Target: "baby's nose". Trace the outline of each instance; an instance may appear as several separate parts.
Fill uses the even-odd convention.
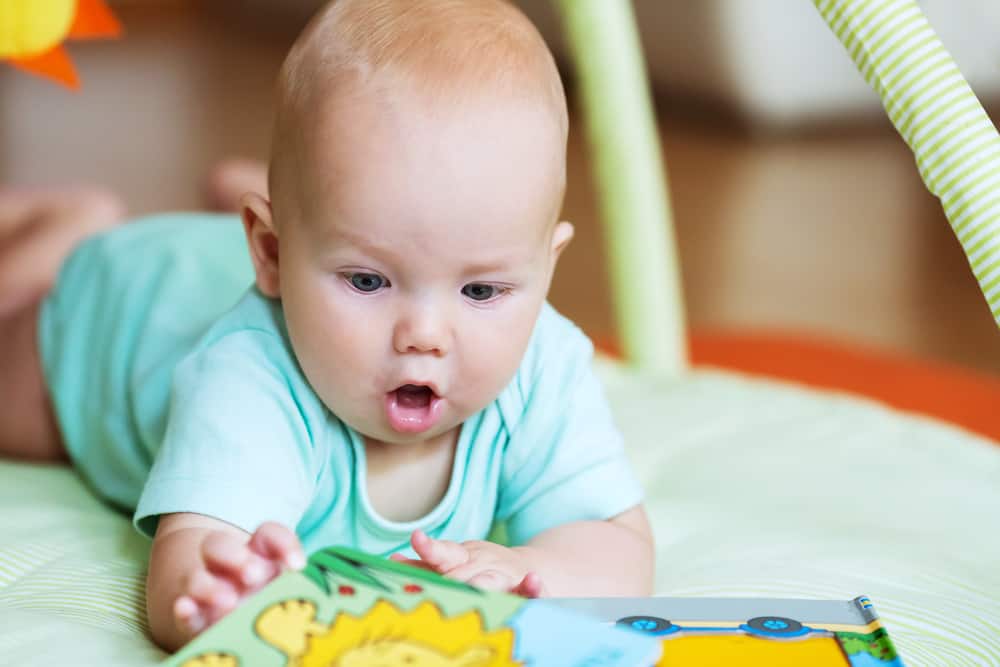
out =
[[[450,333],[445,319],[436,313],[421,308],[400,319],[395,328],[393,344],[396,351],[402,354],[407,353],[422,353],[442,356],[447,353],[450,347]]]

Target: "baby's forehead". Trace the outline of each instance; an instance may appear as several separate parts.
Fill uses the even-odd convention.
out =
[[[522,170],[528,177],[542,164],[561,173],[565,169],[566,136],[564,127],[547,106],[533,99],[492,94],[488,91],[470,91],[461,98],[443,98],[407,83],[391,86],[367,82],[319,101],[299,118],[301,136],[307,137],[297,163],[302,168],[317,169],[341,180],[349,180],[370,161],[381,163],[405,160],[448,161],[457,167],[496,171],[495,175],[516,178]]]
[[[539,238],[560,212],[565,181],[565,150],[551,124],[494,108],[490,113],[444,116],[428,115],[417,121],[403,107],[381,116],[359,108],[337,118],[338,128],[313,145],[307,158],[298,162],[295,175],[304,219],[352,224],[363,234],[372,233],[376,237],[425,232],[444,238],[454,233],[474,235],[493,245],[508,237],[497,233],[513,226],[531,237]],[[390,118],[393,114],[407,116],[399,126]],[[351,123],[351,114],[356,115],[357,125]]]
[[[293,173],[336,160],[344,163],[343,143],[370,149],[369,133],[396,124],[411,131],[446,128],[464,115],[508,108],[530,113],[513,114],[509,123],[494,123],[483,143],[505,140],[510,134],[542,131],[541,145],[554,147],[556,169],[564,170],[567,118],[565,98],[555,61],[538,32],[517,8],[501,0],[339,0],[323,10],[300,37],[283,67],[279,83],[278,116],[272,146],[272,193]],[[474,152],[477,143],[474,139],[466,149]]]

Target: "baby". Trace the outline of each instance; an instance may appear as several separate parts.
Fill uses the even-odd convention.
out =
[[[557,260],[574,233],[570,224],[558,221],[565,184],[567,108],[554,61],[537,31],[519,11],[502,0],[338,0],[321,11],[296,42],[281,71],[267,193],[244,195],[241,226],[223,216],[169,215],[115,227],[79,243],[63,263],[51,291],[39,302],[45,284],[9,291],[1,305],[0,454],[33,458],[68,458],[101,496],[133,513],[136,528],[153,538],[147,586],[148,616],[155,641],[175,650],[281,572],[304,566],[304,551],[341,543],[414,563],[484,588],[534,596],[647,595],[652,585],[652,540],[636,480],[591,365],[592,346],[581,332],[544,302]],[[117,218],[114,207],[79,197],[39,203],[6,233],[7,262],[35,254],[34,276],[69,251],[70,241]],[[508,546],[486,540],[494,526],[503,526]]]

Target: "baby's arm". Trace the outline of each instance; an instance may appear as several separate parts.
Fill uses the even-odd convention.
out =
[[[433,539],[420,532],[414,534],[411,544],[421,559],[415,563],[456,579],[490,590],[504,590],[532,597],[642,596],[651,595],[653,582],[653,540],[645,510],[640,504],[606,521],[579,521],[556,526],[534,537],[525,546],[507,547],[484,541],[454,542]]]
[[[642,505],[638,505],[606,521],[583,521],[564,524],[550,529],[533,538],[525,546],[512,549],[524,553],[529,566],[541,577],[546,595],[562,597],[647,596],[652,594],[654,570],[654,552],[653,539],[646,512]]]
[[[161,516],[153,543],[147,580],[147,611],[153,639],[166,650],[175,651],[204,629],[230,612],[245,598],[272,580],[285,568],[300,569],[306,564],[302,548],[294,532],[276,523],[264,523],[251,535],[225,522],[194,513],[179,513]]]

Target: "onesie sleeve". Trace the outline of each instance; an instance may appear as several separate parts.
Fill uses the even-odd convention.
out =
[[[268,331],[246,330],[233,332],[196,351],[179,364],[174,375],[165,438],[157,454],[134,515],[134,524],[144,535],[153,536],[160,515],[187,511],[214,517],[252,533],[263,521],[274,520],[294,529],[309,505],[315,485],[314,448],[306,410],[287,373],[284,346],[278,336]]]
[[[505,523],[511,544],[523,544],[536,535],[560,524],[584,520],[606,520],[640,503],[644,495],[627,459],[621,434],[616,426],[602,387],[592,368],[593,346],[580,330],[553,311],[549,310],[543,315],[516,383],[517,396],[507,399],[507,422],[513,426],[502,467],[497,519]]]

